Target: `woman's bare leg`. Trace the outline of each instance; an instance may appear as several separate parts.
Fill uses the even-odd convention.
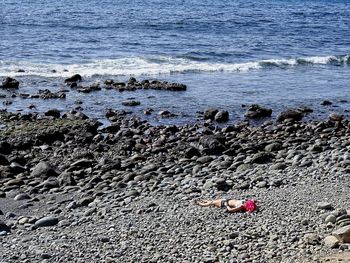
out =
[[[214,200],[200,200],[196,201],[196,204],[203,207],[213,206],[216,207],[221,207],[221,205],[222,199],[218,199]]]

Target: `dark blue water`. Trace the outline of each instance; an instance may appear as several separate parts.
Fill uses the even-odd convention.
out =
[[[345,114],[350,105],[345,100],[350,101],[350,1],[291,1],[267,0],[263,1],[245,0],[228,1],[180,0],[78,1],[14,1],[2,0],[0,4],[0,76],[14,76],[21,81],[22,92],[35,93],[36,89],[49,87],[58,90],[63,88],[62,79],[75,73],[80,73],[89,82],[101,81],[108,77],[124,80],[131,76],[139,78],[153,78],[186,83],[189,89],[183,93],[144,91],[120,94],[107,91],[86,95],[70,92],[65,101],[52,101],[48,104],[41,101],[13,99],[13,104],[5,107],[11,110],[24,110],[29,103],[35,103],[39,110],[54,106],[63,110],[74,106],[74,101],[78,98],[86,101],[85,108],[89,113],[98,117],[105,108],[119,108],[123,99],[133,97],[142,101],[142,105],[132,111],[140,112],[142,108],[150,106],[156,109],[170,109],[180,115],[178,121],[195,119],[196,111],[212,106],[229,110],[232,116],[241,117],[243,111],[239,104],[261,103],[277,110],[303,104],[317,109],[316,115],[326,115],[331,111],[337,111]],[[333,101],[336,107],[323,108],[318,105],[324,98]],[[20,68],[26,72],[17,72]]]

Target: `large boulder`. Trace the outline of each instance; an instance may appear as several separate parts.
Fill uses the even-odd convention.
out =
[[[349,226],[345,226],[339,229],[335,230],[332,234],[334,236],[341,242],[344,243],[350,243],[350,224]]]
[[[229,119],[229,115],[228,111],[218,111],[215,115],[215,117],[214,117],[217,122],[227,122]]]
[[[82,81],[82,78],[80,74],[76,74],[66,79],[65,82],[68,83],[78,82]]]
[[[259,105],[255,104],[251,105],[245,114],[245,117],[255,119],[267,117],[270,117],[272,113],[272,109],[263,107]]]
[[[301,121],[304,116],[304,115],[301,111],[292,109],[288,109],[284,111],[283,111],[278,115],[277,120],[278,122],[282,122],[287,119],[290,119],[294,121]]]
[[[204,116],[203,116],[205,120],[214,120],[215,118],[215,116],[218,112],[218,110],[214,108],[209,108],[204,111]]]
[[[4,79],[1,86],[0,87],[4,89],[18,89],[19,85],[19,82],[15,79],[8,77]]]

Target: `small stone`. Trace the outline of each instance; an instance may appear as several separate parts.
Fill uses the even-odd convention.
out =
[[[139,106],[141,103],[138,101],[131,100],[127,101],[123,101],[122,104],[124,106],[128,106],[132,107],[135,106]]]
[[[29,222],[29,218],[25,217],[21,218],[19,221],[18,219],[18,224],[23,225]]]
[[[106,243],[110,241],[110,238],[106,236],[101,236],[100,238],[99,236],[99,241],[103,242],[101,243]]]
[[[326,223],[333,223],[334,224],[335,223],[337,218],[333,215],[328,215],[325,220]]]
[[[50,254],[46,253],[42,253],[41,256],[42,259],[50,259],[52,256]]]
[[[319,236],[317,234],[313,233],[307,233],[309,234],[305,234],[304,239],[305,243],[311,245],[315,245],[319,244]]]
[[[201,156],[203,157],[199,157],[196,161],[198,163],[204,164],[205,163],[211,162],[213,159],[213,157],[209,156]]]
[[[80,199],[76,202],[77,206],[88,206],[92,201],[93,203],[94,199],[93,197],[85,197]]]

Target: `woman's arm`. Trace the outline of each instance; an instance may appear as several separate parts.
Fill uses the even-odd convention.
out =
[[[227,206],[227,212],[232,213],[241,211],[243,207],[242,206],[238,207],[231,207]]]

